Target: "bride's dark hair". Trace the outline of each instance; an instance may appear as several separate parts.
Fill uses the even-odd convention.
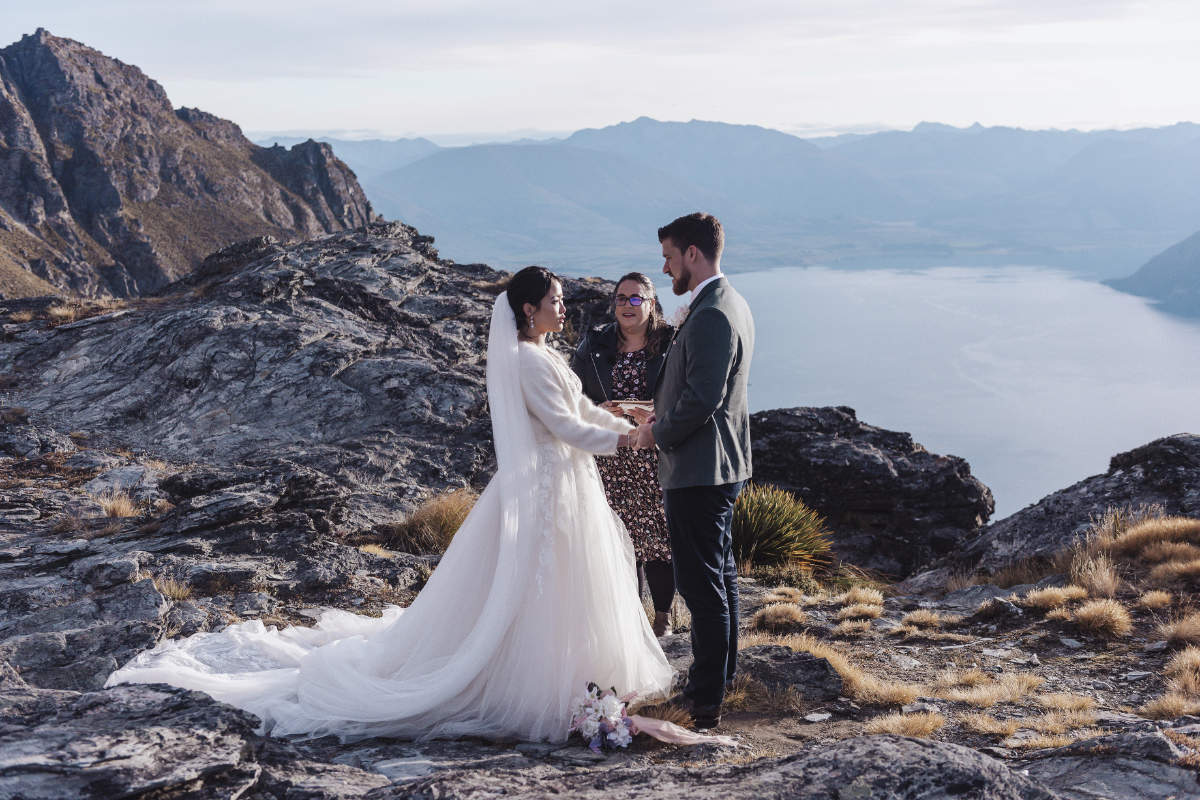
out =
[[[516,319],[517,331],[523,330],[527,323],[524,308],[525,302],[539,308],[543,299],[550,291],[555,280],[561,283],[558,277],[548,270],[539,266],[529,266],[517,272],[508,282],[506,289],[508,301]]]

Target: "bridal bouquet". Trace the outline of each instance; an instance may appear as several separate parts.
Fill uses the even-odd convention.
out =
[[[627,748],[638,730],[633,719],[625,713],[629,697],[618,697],[615,688],[603,691],[594,683],[589,683],[586,692],[572,700],[570,732],[578,733],[587,741],[590,749],[596,753],[604,749]]]

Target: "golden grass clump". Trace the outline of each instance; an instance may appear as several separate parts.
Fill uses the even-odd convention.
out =
[[[23,323],[31,321],[34,317],[33,311],[28,310],[23,310],[19,311],[13,312],[9,315],[9,321],[12,323]]]
[[[859,636],[868,632],[871,630],[871,624],[869,620],[861,619],[863,620],[845,620],[839,623],[832,630],[833,635],[841,637],[850,637]]]
[[[1200,519],[1175,516],[1152,516],[1141,520],[1117,534],[1105,548],[1109,553],[1119,556],[1131,556],[1141,553],[1148,547],[1157,543],[1178,542],[1200,544]]]
[[[957,688],[981,686],[992,682],[992,678],[977,668],[971,668],[964,670],[951,669],[943,670],[934,680],[933,684],[934,689],[943,690]]]
[[[122,518],[136,516],[138,512],[136,504],[127,492],[123,491],[109,492],[104,493],[96,498],[106,516]]]
[[[845,693],[852,698],[864,702],[891,705],[902,705],[910,703],[925,692],[925,686],[881,679],[867,673],[852,663],[842,651],[806,633],[781,637],[778,643],[796,652],[807,652],[817,657],[826,659],[842,679]]]
[[[1045,611],[1061,607],[1072,601],[1081,600],[1088,597],[1088,591],[1081,586],[1075,584],[1058,587],[1048,587],[1040,589],[1032,590],[1019,599],[1019,603],[1024,606]]]
[[[776,602],[765,606],[755,613],[750,620],[751,627],[756,629],[777,632],[786,632],[794,630],[803,624],[808,619],[805,613],[796,603]]]
[[[739,634],[738,641],[739,650],[742,650],[753,647],[767,645],[786,646],[782,637],[776,634],[764,631],[756,631],[752,630]]]
[[[1029,727],[1042,733],[1051,734],[1060,734],[1094,724],[1097,715],[1090,711],[1051,711],[1028,722]]]
[[[1193,612],[1167,621],[1158,625],[1158,633],[1172,646],[1188,645],[1200,645],[1200,612]]]
[[[814,567],[827,565],[832,559],[831,536],[822,517],[791,493],[773,486],[749,484],[735,502],[731,526],[735,560],[744,569],[752,569],[755,565],[786,564]]]
[[[1109,638],[1127,636],[1132,630],[1132,623],[1129,613],[1120,602],[1110,599],[1090,601],[1079,607],[1071,618],[1077,626],[1091,633]]]
[[[1095,708],[1097,704],[1095,699],[1089,696],[1066,693],[1044,693],[1036,696],[1037,702],[1044,708],[1059,711],[1089,711]]]
[[[807,598],[804,592],[795,587],[782,585],[774,588],[766,598],[767,602],[780,602],[801,603],[805,602]]]
[[[1192,645],[1175,654],[1165,667],[1168,691],[1184,694],[1200,698],[1200,648]]]
[[[1168,692],[1162,696],[1145,704],[1138,709],[1138,714],[1151,719],[1175,719],[1182,716],[1200,713],[1200,699],[1177,692]]]
[[[667,721],[683,727],[690,727],[692,723],[691,715],[689,711],[667,702],[661,702],[637,706],[629,712],[645,717]]]
[[[877,605],[862,603],[856,604],[844,607],[837,612],[836,619],[840,620],[859,619],[871,619],[880,617],[882,613],[882,607]]]
[[[1001,720],[989,714],[981,712],[971,712],[963,715],[957,719],[967,730],[980,734],[1010,736],[1018,730],[1019,725],[1017,720],[1013,719]]]
[[[928,609],[919,609],[906,614],[901,620],[901,625],[908,625],[920,628],[939,628],[946,624],[953,624],[961,620],[956,615],[943,615]]]
[[[1141,550],[1138,555],[1141,560],[1154,563],[1169,561],[1188,561],[1200,559],[1200,548],[1188,542],[1166,541],[1158,541],[1148,545]]]
[[[47,323],[52,327],[75,321],[78,318],[80,309],[76,306],[72,306],[58,304],[47,307],[46,314]]]
[[[1155,584],[1167,584],[1182,580],[1195,580],[1200,574],[1200,558],[1187,561],[1169,561],[1159,564],[1152,568],[1148,576],[1150,581]]]
[[[938,696],[952,701],[963,702],[978,707],[989,707],[1001,702],[1012,702],[1019,699],[1042,684],[1045,680],[1032,674],[1016,673],[1005,673],[997,680],[966,687],[959,686],[942,690]]]
[[[153,578],[154,587],[164,596],[175,601],[182,601],[188,599],[192,596],[192,589],[189,585],[171,578]]]
[[[1150,590],[1143,593],[1134,604],[1138,607],[1149,610],[1155,610],[1164,608],[1171,605],[1173,598],[1170,592],[1160,590]]]
[[[919,712],[910,714],[893,713],[874,718],[868,722],[864,731],[869,734],[892,734],[904,736],[927,738],[944,726],[946,719],[942,714],[935,712]]]
[[[1071,620],[1072,616],[1070,609],[1065,606],[1053,609],[1045,613],[1045,619],[1053,621],[1067,622]]]
[[[433,496],[416,509],[402,523],[383,525],[377,529],[380,534],[380,543],[392,550],[416,554],[431,554],[444,552],[477,500],[476,492],[466,488],[460,488]]]
[[[1081,547],[1073,555],[1070,571],[1070,577],[1074,583],[1085,588],[1090,595],[1108,598],[1115,597],[1120,587],[1121,581],[1111,557],[1102,553],[1089,553],[1085,547]]]
[[[880,590],[863,586],[854,586],[836,599],[837,602],[843,605],[855,605],[862,604],[883,606],[884,600],[884,596]]]

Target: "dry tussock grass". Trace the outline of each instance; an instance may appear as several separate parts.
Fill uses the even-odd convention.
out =
[[[845,693],[852,698],[863,702],[890,705],[903,705],[912,702],[926,690],[924,686],[881,679],[865,672],[857,666],[840,650],[807,634],[795,634],[779,638],[779,643],[796,652],[807,652],[817,657],[826,659],[843,680]]]
[[[1089,696],[1066,693],[1044,693],[1036,696],[1037,702],[1044,708],[1060,711],[1089,711],[1095,708],[1097,704],[1096,700]]]
[[[832,630],[833,636],[846,637],[857,637],[870,631],[872,626],[869,620],[845,620],[837,624]]]
[[[919,609],[906,614],[901,620],[901,624],[913,626],[919,628],[939,628],[947,624],[953,624],[958,622],[962,619],[955,615],[944,615],[928,609]]]
[[[138,512],[136,504],[127,492],[119,491],[115,492],[106,492],[96,498],[107,517],[129,517],[136,516]]]
[[[868,722],[864,731],[869,734],[892,734],[905,736],[927,738],[944,726],[946,719],[942,714],[935,712],[919,712],[910,714],[893,713],[874,718]]]
[[[1093,634],[1111,638],[1127,636],[1132,630],[1132,623],[1129,613],[1120,602],[1110,599],[1090,601],[1079,607],[1073,615],[1073,622],[1081,628]]]
[[[882,606],[864,603],[858,603],[844,607],[837,612],[836,619],[840,620],[859,619],[869,619],[881,617],[882,612]]]
[[[1071,602],[1088,598],[1088,591],[1081,586],[1073,584],[1059,587],[1049,587],[1033,590],[1021,597],[1018,602],[1024,606],[1045,611],[1061,607]]]
[[[1190,542],[1168,541],[1158,541],[1148,545],[1141,550],[1138,555],[1144,561],[1155,563],[1167,561],[1188,561],[1200,559],[1200,548]]]
[[[691,716],[688,711],[670,703],[663,702],[637,706],[629,711],[629,713],[673,723],[682,727],[690,727],[692,723]]]
[[[1045,619],[1053,621],[1067,622],[1071,620],[1072,616],[1072,613],[1069,608],[1064,606],[1062,607],[1052,609],[1045,614]]]
[[[182,601],[188,599],[192,596],[192,588],[186,584],[171,578],[153,578],[154,587],[164,596],[175,601]]]
[[[1013,719],[1000,720],[993,716],[982,712],[973,712],[961,716],[957,719],[963,726],[974,733],[1005,736],[1010,736],[1018,730],[1018,721]]]
[[[51,528],[52,533],[60,534],[78,531],[83,528],[83,518],[77,513],[61,516]]]
[[[1194,581],[1200,574],[1200,558],[1187,561],[1169,561],[1156,565],[1150,572],[1148,577],[1151,583],[1160,585],[1173,583],[1183,580],[1189,580]]]
[[[1163,720],[1174,719],[1182,716],[1200,713],[1200,700],[1190,696],[1176,692],[1168,692],[1162,696],[1149,702],[1138,709],[1138,713],[1146,718]]]
[[[782,637],[776,634],[763,631],[750,631],[739,634],[738,641],[739,650],[745,649],[758,646],[769,645],[784,646]]]
[[[948,700],[962,702],[978,707],[990,707],[998,703],[1015,701],[1037,688],[1044,682],[1042,678],[1031,674],[1019,673],[1005,673],[997,680],[966,687],[954,687],[942,690],[937,695]]]
[[[1028,721],[1027,726],[1039,732],[1049,734],[1061,734],[1091,725],[1096,721],[1096,715],[1089,711],[1051,711],[1039,717],[1034,718]]]
[[[1069,574],[1073,583],[1082,586],[1090,595],[1108,598],[1114,597],[1120,589],[1121,581],[1112,559],[1106,553],[1088,553],[1085,546],[1074,552]]]
[[[31,321],[34,317],[33,311],[28,310],[22,310],[9,314],[9,321],[12,323],[23,323]]]
[[[55,304],[47,308],[46,313],[46,319],[49,326],[54,327],[72,322],[78,318],[80,311],[79,306]]]
[[[1175,654],[1165,667],[1164,672],[1168,676],[1167,684],[1168,690],[1200,698],[1200,648],[1192,645]]]
[[[766,598],[767,602],[773,603],[778,602],[803,603],[806,599],[805,593],[797,588],[789,586],[776,586]]]
[[[1200,613],[1192,612],[1180,617],[1174,618],[1158,625],[1158,633],[1172,646],[1193,645],[1200,645]]]
[[[979,686],[991,683],[993,679],[978,668],[970,668],[965,670],[951,669],[943,670],[934,680],[932,686],[938,690]]]
[[[884,602],[884,596],[880,590],[868,587],[860,586],[855,586],[837,598],[837,602],[843,605],[848,606],[862,604],[882,606]]]
[[[1108,541],[1098,541],[1098,546],[1113,555],[1128,557],[1141,553],[1150,545],[1167,542],[1180,542],[1200,544],[1200,520],[1176,516],[1161,516],[1161,509],[1158,509],[1159,516],[1149,516],[1139,520],[1114,536]]]
[[[477,494],[469,489],[461,488],[433,496],[410,514],[402,523],[380,526],[381,543],[395,550],[417,554],[443,553],[449,545],[458,529],[464,521],[477,500]]]
[[[1149,610],[1155,610],[1164,608],[1170,606],[1172,602],[1172,597],[1171,593],[1161,590],[1151,590],[1142,594],[1135,603],[1138,607]]]
[[[788,632],[796,629],[807,620],[807,615],[797,604],[785,602],[777,602],[765,606],[755,613],[750,620],[751,627],[760,630],[779,632]]]
[[[1195,770],[1200,769],[1200,737],[1193,735],[1189,735],[1173,730],[1164,730],[1163,735],[1177,745],[1184,749],[1188,753],[1176,762],[1179,766],[1186,767]]]

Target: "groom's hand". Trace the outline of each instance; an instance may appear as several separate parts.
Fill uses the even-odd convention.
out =
[[[635,435],[635,440],[634,445],[635,449],[649,449],[655,446],[653,431],[650,423],[645,423],[638,426]]]

